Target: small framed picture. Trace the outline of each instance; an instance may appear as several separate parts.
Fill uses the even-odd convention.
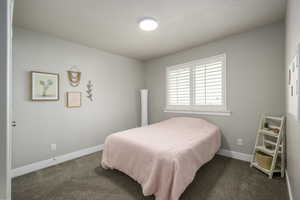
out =
[[[72,108],[81,107],[81,92],[67,92],[67,107]]]
[[[55,73],[40,72],[32,71],[31,74],[31,99],[34,101],[58,101],[59,99],[59,74]]]

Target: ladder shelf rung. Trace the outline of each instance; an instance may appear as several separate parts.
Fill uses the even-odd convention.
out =
[[[260,151],[268,155],[273,156],[274,156],[275,150],[269,149],[263,146],[257,146],[254,148],[258,151]],[[281,150],[280,150],[278,150],[279,155],[278,153],[279,156],[282,152]]]
[[[277,120],[278,121],[282,121],[283,119],[283,117],[267,116],[265,116],[266,119]]]
[[[277,129],[280,130],[282,128],[280,126],[272,125],[268,125],[269,128]]]
[[[263,129],[260,129],[259,132],[260,133],[270,136],[278,138],[277,137],[280,135],[276,133],[275,132]]]
[[[256,146],[256,150],[260,151],[267,154],[267,155],[274,156],[274,152],[276,151],[268,149],[263,146]]]
[[[265,139],[264,142],[271,145],[276,146],[277,145],[276,142],[275,142],[268,140]]]
[[[262,171],[267,174],[270,174],[271,172],[271,170],[261,167],[255,162],[253,162],[252,165],[253,166],[258,169]],[[273,170],[273,174],[275,172],[276,173],[277,172],[281,172],[281,169],[278,167],[277,167]]]
[[[276,146],[277,144],[278,143],[268,140],[265,139],[264,142],[271,145]],[[277,145],[281,148],[282,146],[282,144]]]

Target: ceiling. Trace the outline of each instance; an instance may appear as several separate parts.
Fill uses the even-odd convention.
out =
[[[285,12],[285,0],[15,0],[14,23],[16,25],[31,30],[46,33],[64,39],[113,53],[141,60],[147,60],[176,52],[203,44],[230,35],[246,31],[256,27],[272,23],[284,18]],[[154,17],[159,21],[159,25],[158,29],[152,32],[145,32],[140,30],[137,23],[142,17]]]

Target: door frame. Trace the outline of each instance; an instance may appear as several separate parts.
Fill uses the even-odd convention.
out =
[[[0,164],[0,200],[11,200],[11,133],[12,101],[12,37],[12,15],[14,0],[0,0]]]

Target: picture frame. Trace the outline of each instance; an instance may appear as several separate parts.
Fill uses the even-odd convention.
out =
[[[80,92],[67,92],[67,107],[70,108],[76,108],[81,107],[82,102],[81,102],[82,100],[81,99],[82,93]]]
[[[300,45],[298,45],[298,48],[296,54],[293,58],[289,66],[288,71],[288,97],[287,102],[288,100],[288,113],[292,115],[299,121],[300,121],[300,82]]]
[[[58,101],[59,99],[59,74],[57,73],[40,72],[36,71],[31,71],[31,100],[34,101]]]

